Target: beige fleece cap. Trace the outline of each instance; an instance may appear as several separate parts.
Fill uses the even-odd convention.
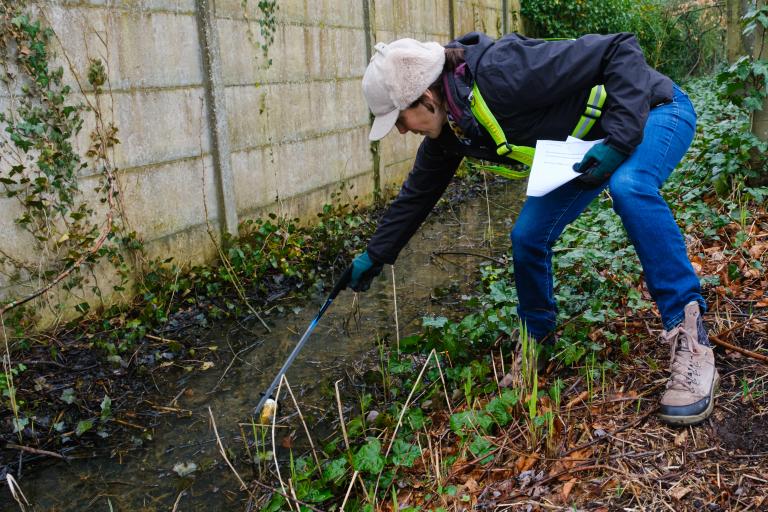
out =
[[[393,128],[401,111],[406,109],[424,93],[440,76],[445,62],[445,54],[443,46],[435,42],[422,42],[404,37],[389,44],[377,43],[372,57],[365,72],[362,83],[364,95],[369,108],[375,117],[369,136],[372,141],[381,139]]]

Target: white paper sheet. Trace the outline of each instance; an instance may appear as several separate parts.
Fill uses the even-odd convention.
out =
[[[585,141],[571,137],[564,141],[539,140],[536,144],[536,149],[527,187],[527,195],[537,197],[545,195],[553,190],[579,176],[577,172],[573,171],[573,165],[581,161],[588,150],[594,145],[603,140]]]

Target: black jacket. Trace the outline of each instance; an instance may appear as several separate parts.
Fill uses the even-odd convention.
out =
[[[511,34],[496,41],[481,33],[469,33],[446,46],[464,48],[466,65],[457,73],[445,73],[444,82],[455,105],[453,110],[466,114],[469,110],[467,96],[474,80],[505,133],[509,142],[516,145],[535,146],[536,139],[563,140],[570,134],[584,110],[589,92],[594,85],[604,84],[608,95],[601,117],[589,134],[589,139],[605,138],[606,143],[629,155],[641,141],[649,109],[672,99],[672,81],[648,66],[634,36],[627,33],[608,35],[587,35],[575,40],[544,41]],[[495,145],[488,134],[469,117],[463,116],[463,142],[446,125],[437,139],[425,138],[418,150],[414,165],[401,190],[383,217],[367,248],[370,258],[382,263],[394,263],[400,251],[422,223],[446,188],[463,157],[468,156],[504,163],[508,159],[495,155]]]

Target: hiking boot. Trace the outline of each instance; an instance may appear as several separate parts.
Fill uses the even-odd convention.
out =
[[[682,323],[670,331],[663,331],[662,339],[670,344],[671,354],[671,376],[667,384],[666,390],[661,400],[659,415],[662,421],[674,425],[693,425],[701,422],[708,418],[714,408],[714,398],[719,385],[719,376],[714,363],[714,355],[701,317],[698,302],[692,302],[684,307],[685,318]]]

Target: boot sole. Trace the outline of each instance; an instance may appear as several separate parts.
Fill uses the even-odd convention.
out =
[[[696,425],[706,420],[711,414],[714,408],[715,396],[719,390],[720,380],[719,373],[715,372],[715,378],[710,395],[709,405],[706,410],[697,415],[683,416],[679,416],[659,414],[659,418],[665,423],[676,426],[691,426]]]

